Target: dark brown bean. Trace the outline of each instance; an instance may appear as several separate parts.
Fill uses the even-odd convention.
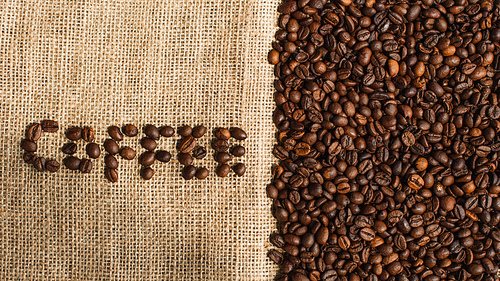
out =
[[[124,146],[126,147],[121,148],[120,152],[120,156],[124,159],[129,160],[131,160],[135,158],[136,154],[135,150],[127,146]],[[112,154],[111,152],[110,154]]]
[[[115,141],[119,141],[123,140],[123,134],[121,132],[120,128],[116,126],[109,126],[107,130],[110,137],[114,139]]]
[[[158,140],[160,136],[160,132],[159,130],[156,126],[149,124],[143,128],[143,130],[144,134],[149,138],[153,140]]]
[[[94,159],[96,159],[100,157],[101,151],[99,145],[95,143],[90,143],[86,145],[86,152],[88,156]]]

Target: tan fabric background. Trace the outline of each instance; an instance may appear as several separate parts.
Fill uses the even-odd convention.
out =
[[[276,227],[270,211],[270,202],[265,195],[265,186],[270,180],[274,128],[271,122],[272,108],[272,67],[265,62],[275,29],[277,0],[105,1],[91,0],[9,1],[0,4],[0,266],[0,280],[271,280],[276,271],[266,257],[269,233]],[[168,164],[154,164],[157,175],[147,182],[140,179],[138,161],[120,160],[119,183],[110,185],[104,178],[103,156],[94,162],[93,173],[86,175],[63,168],[56,174],[39,173],[22,161],[21,141],[26,125],[47,118],[59,121],[61,129],[57,134],[44,134],[39,143],[39,155],[62,160],[61,146],[65,143],[64,130],[73,125],[93,126],[97,133],[97,142],[104,143],[107,126],[131,123],[141,126],[146,124],[179,126],[204,124],[210,129],[220,126],[242,126],[250,136],[244,143],[248,154],[241,160],[249,167],[244,177],[217,178],[214,173],[215,163],[212,156],[195,162],[197,166],[206,166],[212,172],[207,180],[187,182],[181,178],[180,164],[175,160]],[[158,147],[174,152],[175,139],[163,139]],[[122,141],[142,152],[138,137]],[[211,154],[211,132],[201,140]],[[84,141],[79,141],[78,156],[84,157]]]

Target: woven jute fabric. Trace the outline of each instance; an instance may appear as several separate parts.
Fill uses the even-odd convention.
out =
[[[146,1],[54,0],[50,1],[7,0],[0,7],[0,280],[271,280],[277,271],[265,255],[270,248],[269,235],[276,227],[271,211],[271,204],[265,194],[265,185],[270,182],[273,159],[271,152],[276,133],[272,121],[272,68],[266,61],[276,27],[278,0]],[[198,142],[207,148],[209,156],[202,160],[195,160],[194,166],[209,168],[210,176],[205,180],[184,180],[181,176],[181,166],[175,158],[168,164],[154,163],[155,176],[148,182],[140,178],[138,160],[119,160],[119,182],[111,184],[104,177],[104,155],[93,161],[94,169],[89,175],[62,168],[56,173],[36,172],[33,167],[23,162],[20,144],[27,125],[45,119],[57,120],[61,126],[57,133],[44,133],[39,142],[38,155],[63,161],[61,147],[66,141],[63,131],[72,126],[92,126],[96,132],[96,142],[102,144],[107,137],[106,128],[111,125],[135,124],[140,128],[146,124],[161,126],[204,125],[210,130]],[[239,126],[250,135],[246,141],[230,141],[245,146],[248,153],[238,161],[247,164],[247,173],[241,178],[232,173],[226,179],[215,176],[216,163],[210,145],[213,128]],[[159,148],[175,154],[176,136],[159,140]],[[139,154],[144,151],[139,144],[140,136],[125,139],[121,144],[133,147]],[[77,156],[85,158],[84,141],[79,140]]]

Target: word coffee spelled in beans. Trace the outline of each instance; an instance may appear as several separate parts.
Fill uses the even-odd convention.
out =
[[[144,136],[140,140],[141,151],[136,151],[135,146],[125,145],[125,137],[135,138],[139,133],[139,128],[131,123],[121,127],[113,125],[107,128],[108,138],[104,140],[102,147],[95,142],[97,135],[93,128],[88,126],[70,126],[63,133],[70,141],[61,146],[60,151],[67,156],[61,161],[67,169],[84,173],[91,173],[94,165],[91,159],[100,159],[102,149],[105,153],[104,158],[105,169],[103,174],[111,183],[118,182],[119,178],[119,159],[130,160],[136,159],[141,166],[138,172],[143,179],[150,180],[155,174],[154,166],[164,163],[169,163],[172,158],[171,152],[161,149],[161,137],[169,138],[174,136],[176,130],[170,126],[157,127],[151,124],[145,125],[142,129]],[[194,163],[205,158],[209,152],[205,147],[200,145],[199,139],[205,136],[207,129],[204,125],[191,126],[186,125],[178,128],[178,132],[181,137],[177,144],[178,153],[177,158],[178,162],[185,166],[182,175],[185,179],[195,178],[201,180],[206,179],[210,173],[206,167],[195,167]],[[45,120],[40,123],[35,123],[28,126],[25,133],[25,138],[20,142],[20,146],[24,150],[23,161],[31,165],[38,171],[57,172],[61,166],[57,160],[37,156],[38,148],[38,143],[44,132],[52,133],[58,131],[59,125],[56,121]],[[245,148],[240,145],[230,146],[228,140],[232,137],[238,140],[243,140],[247,138],[246,132],[240,128],[224,129],[220,136],[224,139],[222,144],[212,147],[217,151],[224,152],[217,159],[225,163],[231,160],[229,152],[236,157],[242,157],[245,153]],[[236,175],[241,176],[246,172],[246,166],[242,163],[237,163],[232,167]],[[90,159],[78,155],[78,144],[81,140],[88,143],[84,146],[85,153]],[[222,169],[217,169],[216,174],[224,177],[228,175],[231,169],[229,165],[225,164]]]
[[[360,0],[288,0],[280,5],[278,27],[268,58],[276,75],[274,99],[277,106],[271,118],[279,131],[273,153],[280,161],[273,171],[274,181],[266,187],[267,194],[273,201],[273,213],[279,223],[278,231],[269,238],[275,247],[267,256],[281,267],[277,281],[301,281],[368,280],[372,281],[497,280],[500,258],[500,175],[498,170],[500,151],[500,110],[498,97],[500,76],[500,2],[496,0],[432,0],[410,1]],[[232,148],[232,154],[240,154],[240,149]],[[226,167],[216,171],[227,175]],[[228,139],[220,132],[221,139]]]

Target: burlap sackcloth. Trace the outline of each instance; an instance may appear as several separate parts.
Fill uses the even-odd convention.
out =
[[[0,4],[0,187],[0,280],[272,280],[276,269],[266,257],[269,235],[276,227],[265,192],[265,185],[270,182],[273,157],[271,152],[275,136],[272,121],[272,68],[266,61],[276,27],[278,0],[146,1],[55,0],[38,1],[9,0]],[[38,172],[23,162],[20,146],[27,125],[45,119],[59,120],[61,130],[52,134],[45,133],[39,141],[39,155],[61,161],[64,156],[60,150],[65,141],[64,130],[73,125],[92,126],[101,145],[107,137],[106,128],[111,125],[136,124],[139,128],[146,124],[179,126],[204,124],[210,130],[200,141],[210,152],[204,160],[195,160],[195,166],[206,166],[211,172],[208,179],[187,181],[181,178],[181,166],[176,159],[167,164],[153,164],[156,174],[150,182],[140,179],[137,160],[119,160],[119,182],[111,185],[104,177],[104,154],[94,162],[94,170],[88,175],[62,168],[58,173]],[[248,132],[249,138],[239,143],[246,147],[248,153],[239,160],[248,166],[244,177],[230,176],[224,179],[217,177],[210,144],[213,128],[239,126]],[[158,146],[175,154],[177,135],[171,139],[162,138]],[[139,137],[125,139],[121,144],[133,146],[139,154],[144,151],[139,144]],[[79,140],[77,156],[85,157],[84,142]]]

